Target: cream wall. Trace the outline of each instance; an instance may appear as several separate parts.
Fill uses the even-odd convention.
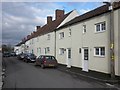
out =
[[[47,55],[54,55],[55,51],[54,44],[55,40],[55,36],[54,32],[50,32],[50,33],[44,35],[38,36],[38,42],[37,40],[37,36],[36,38],[34,48],[35,46],[35,53],[38,57],[39,55],[37,51],[37,48],[41,48],[41,55],[45,55],[45,53],[45,50],[43,50],[47,47],[50,47],[50,52],[46,54]],[[48,39],[48,34],[50,34],[50,40],[46,40]]]
[[[120,46],[119,48],[120,44],[120,34],[119,36],[120,32],[120,8],[118,11],[117,9],[114,13],[114,21],[115,25],[114,23],[114,29],[115,35],[114,35],[115,49],[115,74],[120,76]]]
[[[14,53],[15,51],[16,55],[20,54],[21,52],[20,46],[15,46],[14,49]]]
[[[82,67],[82,53],[79,53],[79,48],[83,49],[81,48],[83,47],[88,47],[90,52],[89,53],[89,70],[99,71],[100,72],[109,73],[110,69],[109,71],[109,66],[108,53],[107,55],[108,51],[108,36],[109,38],[108,33],[108,27],[106,31],[100,33],[96,33],[95,30],[95,24],[97,23],[106,21],[106,24],[109,22],[107,21],[109,16],[107,15],[109,14],[104,14],[104,15],[93,18],[90,19],[83,22],[81,22],[75,25],[75,24],[72,26],[65,28],[62,29],[56,32],[57,40],[56,39],[57,47],[56,45],[57,49],[57,58],[59,62],[59,63],[66,64],[66,51],[64,55],[59,55],[59,48],[71,48],[72,52],[72,56],[71,65],[77,67]],[[104,46],[106,50],[105,55],[105,57],[98,57],[94,56],[94,47],[98,46],[97,47],[101,46],[100,47]],[[59,33],[63,31],[65,33],[65,37],[63,39],[59,40]],[[82,31],[84,23],[87,27],[87,31],[84,35],[82,32],[84,31]],[[72,31],[72,33],[71,37],[68,36],[69,30],[70,27]],[[107,24],[106,26],[108,26]]]
[[[119,12],[118,17],[119,17],[118,21],[119,19],[118,24],[119,24],[118,27],[119,27],[118,30],[118,61],[119,59],[118,66],[118,73],[120,77],[120,10],[119,8]]]

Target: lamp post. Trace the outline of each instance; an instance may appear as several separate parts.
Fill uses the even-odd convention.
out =
[[[110,64],[111,68],[110,70],[111,74],[110,72],[111,76],[111,79],[114,79],[115,77],[115,64],[114,59],[115,61],[114,52],[114,9],[113,5],[114,7],[114,2],[102,2],[105,3],[108,5],[109,5],[109,10],[111,10],[110,15],[110,39],[109,37],[110,41]]]

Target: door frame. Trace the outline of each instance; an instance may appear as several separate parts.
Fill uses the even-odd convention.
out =
[[[71,68],[71,61],[72,59],[68,57],[68,53],[69,55],[68,50],[71,50],[71,48],[66,48],[66,64],[68,68]],[[70,52],[71,54],[72,57],[72,51]]]
[[[89,63],[90,57],[89,59],[90,56],[89,47],[82,47],[82,71],[84,71],[88,72],[89,70]],[[84,57],[84,49],[88,49],[88,60],[85,60]]]

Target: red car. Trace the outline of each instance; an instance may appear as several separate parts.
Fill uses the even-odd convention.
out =
[[[43,68],[48,67],[57,67],[58,63],[55,57],[50,55],[40,55],[36,60],[35,65],[39,65]]]

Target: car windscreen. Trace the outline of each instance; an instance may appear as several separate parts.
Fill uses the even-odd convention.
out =
[[[55,57],[53,56],[46,56],[44,57],[48,60],[55,60]]]
[[[35,57],[35,55],[30,53],[28,54],[27,55],[31,57]]]

